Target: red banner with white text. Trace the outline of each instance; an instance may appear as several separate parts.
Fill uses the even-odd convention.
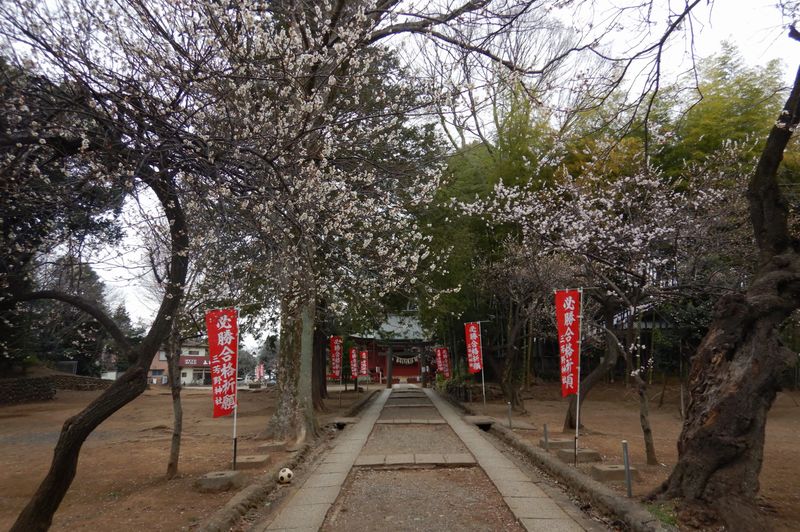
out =
[[[555,294],[556,316],[560,358],[562,397],[578,392],[579,379],[580,349],[580,321],[581,311],[580,306],[581,300],[579,290],[557,290]]]
[[[465,323],[465,331],[467,351],[467,357],[468,371],[473,374],[482,371],[483,367],[483,362],[481,342],[481,332],[479,322]]]
[[[349,352],[350,358],[350,363],[351,377],[355,380],[358,376],[359,365],[358,358],[358,351],[356,347],[351,347]]]
[[[360,363],[359,376],[369,376],[368,365],[368,351],[363,349],[360,353]]]
[[[207,328],[212,381],[213,409],[213,417],[219,417],[228,415],[233,412],[237,404],[237,374],[238,352],[238,313],[235,308],[210,310],[206,312],[205,319]]]
[[[343,339],[338,336],[330,336],[330,354],[331,378],[336,380],[340,379],[342,366],[343,344]]]
[[[449,356],[449,352],[447,348],[436,348],[436,355],[437,373],[443,374],[446,378],[450,379]]]

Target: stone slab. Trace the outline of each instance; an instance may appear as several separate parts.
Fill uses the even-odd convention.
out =
[[[569,449],[571,450],[574,449],[574,439],[560,438],[548,438],[548,450]],[[543,438],[539,440],[539,447],[545,449],[545,442]]]
[[[625,469],[623,464],[597,464],[592,466],[590,473],[593,478],[601,482],[620,481],[625,481]],[[630,467],[631,475],[632,479],[637,480],[639,479],[639,471],[634,467]]]
[[[332,504],[324,503],[318,504],[290,504],[281,511],[273,522],[268,526],[267,530],[294,529],[318,529],[323,523],[328,510]]]
[[[194,488],[201,493],[213,493],[222,492],[241,487],[244,483],[244,475],[239,471],[215,471],[202,476],[194,482]]]
[[[510,481],[491,479],[503,497],[539,497],[543,495],[543,491],[530,480],[524,481]]]
[[[584,528],[570,518],[558,519],[532,519],[524,518],[520,520],[527,531],[532,532],[584,532]]]
[[[523,519],[527,518],[532,519],[568,519],[568,515],[552,500],[546,497],[506,497],[504,500],[517,518]]]
[[[444,459],[447,464],[456,465],[465,464],[476,464],[475,458],[471,454],[467,453],[452,453],[450,454],[444,454]]]
[[[386,456],[384,455],[360,455],[356,460],[354,464],[356,466],[363,466],[367,467],[372,466],[379,466],[384,464]]]
[[[386,456],[385,461],[385,465],[399,465],[414,464],[414,454],[390,454]]]
[[[409,408],[430,408],[434,411],[434,407],[432,403],[410,403],[406,404],[385,404],[384,409]]]
[[[527,421],[514,419],[512,417],[512,429],[515,430],[519,429],[520,430],[536,430],[535,426]],[[507,418],[504,420],[496,420],[497,423],[502,423],[503,426],[508,427],[508,420]]]
[[[321,473],[317,474],[315,473],[310,476],[303,485],[303,487],[308,488],[331,487],[331,486],[340,487],[344,482],[348,473]]]
[[[415,464],[429,464],[433,465],[438,464],[445,464],[446,462],[443,454],[428,453],[414,454],[414,460]]]
[[[264,467],[269,464],[271,459],[269,454],[259,454],[261,455],[238,456],[236,458],[236,469],[254,469]]]
[[[303,487],[297,491],[293,498],[293,502],[297,502],[299,504],[333,504],[338,497],[340,490],[337,486],[329,486],[327,487]]]
[[[597,462],[601,461],[601,457],[598,451],[590,449],[577,449],[577,463],[584,463]],[[559,449],[555,455],[561,460],[568,463],[574,463],[575,459],[575,454],[574,449]]]

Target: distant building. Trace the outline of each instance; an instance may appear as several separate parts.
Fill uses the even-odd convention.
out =
[[[183,343],[179,358],[180,379],[182,385],[211,385],[211,373],[207,342],[200,340],[188,340]],[[158,351],[151,364],[148,374],[148,382],[155,384],[167,384],[167,378],[168,370],[166,353],[163,348]]]
[[[422,374],[421,363],[425,351],[430,349],[434,344],[429,333],[425,331],[417,317],[413,316],[394,314],[389,314],[385,322],[376,330],[350,336],[351,340],[358,346],[359,350],[366,349],[368,353],[368,364],[370,375],[373,381],[385,382],[387,371],[389,351],[391,347],[392,359],[392,377],[401,381],[419,380]],[[345,358],[349,354],[344,353]]]

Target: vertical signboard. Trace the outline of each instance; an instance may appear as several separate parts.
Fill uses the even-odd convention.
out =
[[[479,322],[465,323],[465,330],[467,353],[467,359],[468,371],[473,374],[482,371],[483,365],[480,324]]]
[[[350,361],[351,377],[355,380],[358,376],[359,365],[358,360],[358,351],[356,347],[351,347],[349,353],[350,357]]]
[[[343,339],[338,336],[330,336],[330,354],[331,378],[336,380],[340,379],[342,366],[343,344]]]
[[[555,295],[556,315],[560,360],[562,392],[562,397],[578,393],[579,380],[580,376],[579,370],[580,336],[580,311],[581,299],[579,289],[572,290],[556,290]]]
[[[368,351],[363,349],[360,353],[360,363],[359,376],[369,376],[368,365]]]
[[[208,335],[213,399],[213,417],[225,416],[234,412],[237,402],[237,382],[238,342],[238,313],[235,308],[208,310],[205,317]]]
[[[436,348],[435,352],[436,356],[437,372],[443,374],[446,378],[450,379],[449,356],[449,352],[447,348]]]

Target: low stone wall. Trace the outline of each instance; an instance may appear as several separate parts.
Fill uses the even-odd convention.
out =
[[[28,403],[53,400],[56,394],[56,390],[72,390],[85,391],[102,390],[107,388],[114,382],[97,378],[65,374],[61,375],[56,374],[47,376],[35,377],[24,377],[5,379],[0,379],[0,405]]]
[[[76,390],[81,391],[102,390],[107,388],[114,382],[97,378],[74,375],[62,374],[64,375],[52,375],[49,377],[53,382],[56,389],[65,390]]]
[[[55,396],[56,390],[55,384],[49,376],[43,377],[36,377],[4,379],[0,380],[0,404],[14,404],[35,402],[52,400]]]

